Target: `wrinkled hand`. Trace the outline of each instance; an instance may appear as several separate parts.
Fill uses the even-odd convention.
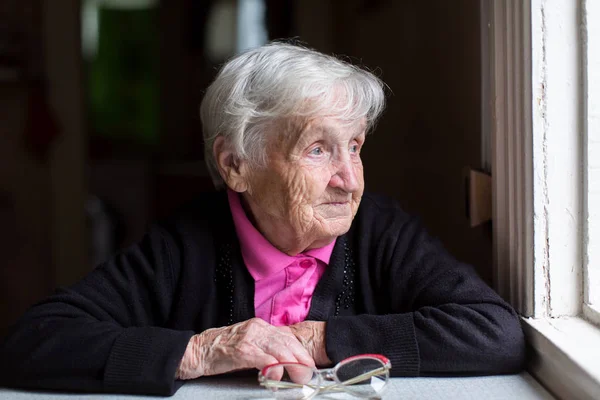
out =
[[[292,329],[279,329],[258,318],[254,318],[243,322],[229,326],[209,329],[191,338],[177,372],[176,379],[192,379],[202,376],[215,375],[242,369],[256,368],[260,369],[267,365],[282,362],[296,362],[315,367],[315,362],[309,353],[292,332]]]
[[[288,328],[290,330],[314,360],[316,365],[320,367],[330,366],[332,363],[328,357],[326,351],[325,328],[327,323],[318,321],[304,321],[293,325],[279,328],[284,331]]]

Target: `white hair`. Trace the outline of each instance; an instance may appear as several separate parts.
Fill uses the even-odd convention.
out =
[[[384,83],[372,73],[341,60],[304,47],[278,42],[274,42],[245,52],[233,58],[224,65],[205,93],[200,109],[205,148],[205,160],[216,188],[224,188],[224,183],[218,171],[213,149],[215,139],[222,135],[237,157],[258,165],[265,163],[265,136],[272,131],[273,123],[289,120],[298,117],[308,120],[324,116],[329,116],[352,122],[365,119],[367,132],[372,129],[385,106]]]

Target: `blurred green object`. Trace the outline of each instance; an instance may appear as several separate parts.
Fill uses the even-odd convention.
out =
[[[98,42],[96,55],[88,62],[88,86],[90,113],[93,134],[112,140],[155,147],[159,141],[159,59],[158,14],[157,8],[135,9],[123,9],[100,7],[98,13]]]

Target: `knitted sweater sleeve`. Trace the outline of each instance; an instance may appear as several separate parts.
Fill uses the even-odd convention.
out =
[[[482,281],[471,267],[457,261],[447,253],[440,243],[428,235],[417,221],[410,219],[396,223],[392,222],[385,235],[373,246],[375,255],[368,267],[373,275],[378,276],[379,288],[376,303],[387,305],[376,314],[336,317],[328,319],[326,329],[326,343],[328,356],[335,362],[354,354],[365,353],[379,353],[388,356],[392,364],[392,376],[443,375],[480,375],[520,372],[524,364],[525,344],[518,316],[513,309]]]
[[[71,287],[59,290],[49,298],[33,307],[20,319],[0,346],[0,383],[6,386],[29,388],[92,392],[135,393],[169,395],[175,393],[180,383],[175,381],[176,370],[193,332],[162,328],[169,317],[178,272],[174,265],[178,260],[177,247],[165,230],[155,227],[137,244],[95,269],[81,281]]]

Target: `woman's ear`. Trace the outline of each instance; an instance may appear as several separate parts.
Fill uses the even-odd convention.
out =
[[[247,181],[247,169],[243,161],[237,158],[226,142],[225,138],[219,135],[216,139],[213,145],[213,152],[219,173],[229,188],[237,192],[241,193],[246,191],[248,186]]]

